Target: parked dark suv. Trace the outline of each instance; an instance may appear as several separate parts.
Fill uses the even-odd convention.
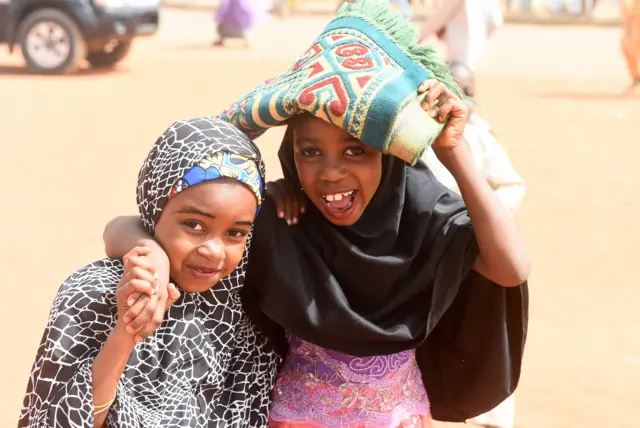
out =
[[[159,19],[159,0],[0,0],[0,43],[6,43],[11,53],[18,45],[29,69],[39,73],[54,74],[68,73],[74,70],[85,60],[94,68],[110,68],[127,56],[135,37],[146,36],[156,33]]]

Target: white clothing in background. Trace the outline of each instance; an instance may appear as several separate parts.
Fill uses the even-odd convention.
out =
[[[523,179],[515,170],[506,152],[491,132],[489,124],[480,118],[477,113],[472,113],[464,132],[464,137],[476,166],[486,179],[498,198],[512,216],[519,207],[525,195],[526,187]],[[433,150],[429,149],[424,153],[422,158],[427,164],[438,180],[444,185],[455,192],[461,193],[453,176],[438,160]]]
[[[472,70],[476,70],[484,57],[487,49],[489,35],[503,24],[503,17],[499,0],[440,0],[439,5],[423,24],[421,31],[421,38],[427,38],[435,35],[442,30],[446,29],[443,40],[447,49],[447,61],[460,61]]]

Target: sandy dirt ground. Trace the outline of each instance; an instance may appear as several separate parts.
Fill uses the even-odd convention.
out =
[[[531,281],[531,326],[521,386],[517,394],[517,426],[524,428],[621,428],[638,426],[636,411],[640,398],[640,292],[632,274],[640,256],[640,166],[640,96],[628,100],[617,95],[627,81],[618,47],[618,29],[513,26],[498,32],[479,77],[479,98],[484,116],[491,121],[528,185],[527,199],[517,218],[526,236],[535,266]],[[25,73],[20,58],[0,53],[0,181],[4,185],[0,234],[0,269],[3,273],[0,315],[0,368],[0,426],[15,426],[32,361],[57,287],[73,270],[103,256],[101,233],[106,222],[117,214],[135,213],[135,184],[138,168],[155,138],[175,119],[216,113],[257,83],[285,69],[295,56],[302,53],[327,20],[313,16],[272,22],[257,30],[256,44],[247,52],[239,47],[216,51],[209,46],[213,35],[209,13],[163,11],[161,32],[154,38],[141,40],[118,70],[109,74],[85,72],[73,77],[40,77]],[[268,160],[270,179],[281,175],[274,154],[282,132],[274,129],[258,141]]]

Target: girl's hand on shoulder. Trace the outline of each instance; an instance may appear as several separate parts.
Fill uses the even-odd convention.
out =
[[[163,321],[165,311],[180,297],[180,293],[174,284],[168,284],[169,273],[168,259],[165,254],[164,257],[154,257],[152,249],[138,245],[123,258],[125,269],[117,291],[119,322],[124,324],[128,333],[135,336],[137,342],[149,336],[156,330]],[[161,276],[158,271],[167,272]]]
[[[463,141],[463,136],[465,127],[469,118],[469,110],[466,104],[461,100],[443,84],[433,78],[420,83],[418,90],[420,94],[427,92],[422,102],[423,109],[433,118],[437,120],[441,123],[447,121],[442,131],[432,146],[435,152],[448,150],[460,145]]]
[[[295,188],[291,183],[284,179],[281,179],[267,183],[266,194],[275,204],[277,209],[278,217],[286,220],[289,225],[294,225],[299,223],[299,215],[306,212],[305,199],[302,190]]]

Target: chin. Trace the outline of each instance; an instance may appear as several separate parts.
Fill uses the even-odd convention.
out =
[[[193,293],[202,293],[207,291],[214,287],[217,283],[217,281],[215,284],[209,285],[211,284],[199,285],[191,283],[186,283],[188,284],[184,286],[180,285],[179,288],[180,288],[186,292]]]
[[[325,215],[325,218],[331,223],[337,226],[348,227],[348,226],[352,226],[357,223],[361,216],[362,215],[353,216],[353,218],[339,219],[334,218],[330,218]]]
[[[210,280],[202,281],[196,280],[189,278],[180,280],[176,280],[176,285],[183,290],[187,292],[194,293],[202,293],[207,291],[216,286],[224,276],[220,275],[219,276]]]

